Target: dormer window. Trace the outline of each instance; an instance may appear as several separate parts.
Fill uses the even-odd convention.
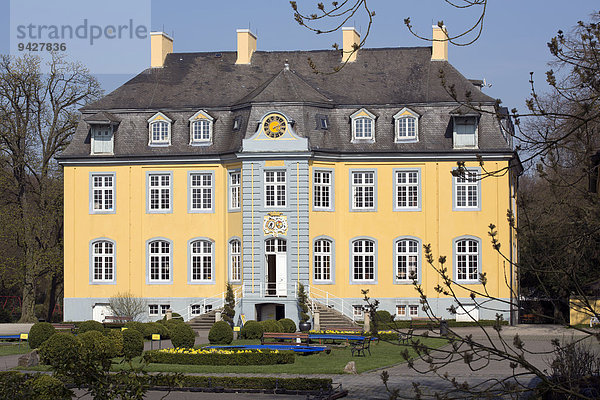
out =
[[[401,109],[401,111],[394,115],[395,125],[395,142],[414,142],[418,141],[418,114],[407,108]]]
[[[477,136],[478,118],[474,116],[453,116],[453,138],[454,148],[478,148],[478,143]]]
[[[154,146],[167,146],[171,144],[171,130],[172,120],[164,114],[159,112],[152,117],[148,120],[149,126],[149,145]]]
[[[212,138],[213,126],[214,118],[204,111],[200,110],[189,119],[190,123],[190,145],[206,145],[212,143]]]
[[[352,140],[353,142],[370,141],[374,141],[375,133],[375,116],[364,108],[351,115],[353,139]]]
[[[100,154],[113,154],[114,141],[113,140],[113,130],[111,125],[93,125],[91,129],[91,154],[95,155]]]

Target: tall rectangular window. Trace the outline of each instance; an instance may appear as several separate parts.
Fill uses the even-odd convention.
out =
[[[375,279],[375,243],[371,240],[362,240],[355,240],[352,244],[352,259],[353,281],[371,281]]]
[[[114,280],[114,261],[115,257],[114,250],[114,243],[104,240],[99,240],[92,243],[93,276],[93,282],[110,282]]]
[[[313,197],[314,201],[313,205],[315,209],[323,209],[327,210],[332,209],[332,171],[314,171],[313,182]]]
[[[240,171],[230,171],[229,174],[229,206],[231,210],[239,210],[241,207],[241,175]]]
[[[479,194],[479,183],[477,171],[473,170],[466,170],[463,175],[454,177],[455,205],[456,209],[476,209],[480,207]]]
[[[375,209],[375,171],[353,171],[351,176],[352,186],[352,209],[357,210],[371,210]]]
[[[92,192],[92,213],[112,212],[115,210],[114,206],[114,195],[115,189],[114,174],[91,174]]]
[[[155,240],[148,243],[149,259],[149,282],[166,282],[170,281],[171,275],[171,261],[170,242],[163,240]]]
[[[285,171],[265,171],[265,207],[286,207],[286,175]]]
[[[331,241],[325,239],[321,239],[314,242],[314,281],[331,281],[332,259],[332,245]]]
[[[405,171],[396,171],[395,189],[396,193],[395,199],[396,201],[395,208],[405,210],[419,210],[419,171]]]
[[[148,207],[150,211],[171,211],[171,175],[162,173],[153,173],[148,175]]]
[[[241,281],[241,272],[242,268],[241,265],[241,242],[236,239],[230,242],[230,281]]]
[[[456,241],[455,247],[456,261],[456,269],[457,267],[456,275],[457,281],[477,281],[479,278],[480,261],[479,260],[479,241],[472,239],[463,239]]]
[[[212,242],[205,240],[198,240],[191,243],[190,253],[191,277],[192,281],[211,281],[213,277],[213,271]]]
[[[212,173],[189,173],[190,195],[190,211],[208,211],[212,210],[213,200],[213,182]]]

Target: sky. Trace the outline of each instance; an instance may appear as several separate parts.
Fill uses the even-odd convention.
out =
[[[533,70],[539,92],[547,89],[544,78],[551,57],[546,44],[559,29],[567,32],[580,20],[588,20],[591,13],[600,9],[594,0],[572,0],[568,2],[553,0],[489,0],[482,36],[474,44],[462,47],[450,45],[449,60],[465,77],[473,79],[485,79],[489,86],[483,90],[490,96],[502,99],[505,106],[525,111],[525,100],[530,93],[529,72]],[[134,0],[147,4],[151,31],[165,31],[174,38],[174,52],[223,51],[236,51],[236,28],[250,28],[258,37],[258,50],[303,50],[330,49],[333,43],[341,43],[341,32],[324,35],[317,35],[298,25],[293,18],[293,13],[287,0],[229,0],[225,1],[203,0]],[[404,19],[409,16],[414,29],[424,37],[431,37],[431,26],[443,20],[450,34],[461,32],[470,27],[479,16],[480,9],[460,10],[451,7],[443,0],[368,0],[369,7],[377,13],[365,46],[369,48],[427,46],[431,44],[413,36],[404,25]],[[101,46],[90,47],[85,57],[102,57],[112,65],[122,66],[122,73],[102,73],[96,74],[107,94],[141,71],[144,64],[149,67],[149,43],[131,52],[138,62],[129,70],[119,48],[111,50]],[[0,0],[0,54],[9,53],[11,33],[10,0]],[[367,19],[364,13],[360,13],[344,25],[355,26],[364,36],[367,26]],[[99,12],[92,7],[106,2],[77,1],[77,5],[95,16]],[[298,0],[298,4],[301,10],[311,13],[316,11],[316,0]],[[64,6],[56,11],[68,17],[70,7]],[[13,9],[24,2],[42,0],[13,0]],[[111,13],[118,13],[120,9],[106,6]],[[35,14],[37,7],[29,7],[31,15]],[[133,0],[121,0],[122,5]],[[58,4],[59,0],[51,2],[45,4]]]

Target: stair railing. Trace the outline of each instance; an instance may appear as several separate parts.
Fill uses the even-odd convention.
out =
[[[308,296],[311,302],[311,307],[314,312],[318,304],[320,304],[326,307],[334,309],[354,322],[356,322],[356,318],[354,314],[354,308],[352,303],[344,299],[334,295],[318,287],[309,284],[308,289]]]

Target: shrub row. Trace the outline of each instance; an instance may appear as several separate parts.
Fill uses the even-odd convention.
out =
[[[228,377],[206,376],[190,376],[182,376],[180,383],[184,387],[218,388],[239,389],[259,389],[270,390],[277,389],[307,391],[325,391],[331,389],[332,383],[332,379],[308,378],[284,378],[262,377]],[[155,376],[150,378],[152,379],[152,385],[157,386],[168,385],[167,377]]]
[[[144,352],[144,360],[150,363],[172,364],[195,365],[262,365],[285,364],[290,364],[295,362],[295,356],[293,351],[285,351],[276,353],[258,352],[259,351],[229,354],[216,354],[218,353],[202,354],[170,353],[162,352],[158,349]]]
[[[66,400],[72,398],[72,393],[66,389],[63,383],[58,379],[49,375],[41,374],[30,375],[8,370],[7,372],[0,372],[0,399],[23,400],[45,400],[49,399]]]
[[[385,323],[381,322],[376,323],[379,330],[394,329],[407,329],[411,327],[411,320],[396,320],[394,321]],[[461,327],[484,326],[492,326],[497,322],[494,320],[481,320],[476,322],[470,321],[462,322],[458,322],[454,320],[447,320],[449,327]],[[432,321],[428,324],[434,329],[439,329],[439,323],[435,321]],[[508,325],[508,321],[500,321],[500,325]]]

